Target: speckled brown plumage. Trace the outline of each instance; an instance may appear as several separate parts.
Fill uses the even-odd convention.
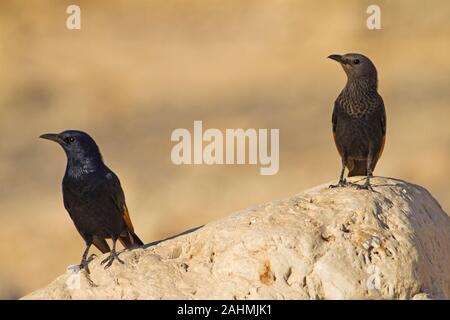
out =
[[[386,115],[383,100],[377,91],[377,71],[370,59],[360,54],[351,53],[343,55],[332,55],[328,57],[339,62],[347,75],[347,83],[335,101],[332,117],[332,126],[335,143],[342,160],[342,169],[338,184],[331,187],[348,185],[344,177],[345,166],[349,171],[348,177],[363,175],[367,177],[364,185],[358,187],[371,190],[370,178],[381,155],[384,147],[386,132]]]

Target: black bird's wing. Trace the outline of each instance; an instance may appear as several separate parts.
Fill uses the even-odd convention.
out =
[[[125,197],[119,180],[115,174],[107,168],[101,171],[85,177],[82,181],[66,177],[63,181],[63,192],[64,204],[77,229],[86,242],[92,235],[92,242],[100,251],[105,252],[111,251],[105,239],[110,238],[117,238],[127,248],[133,248],[144,244],[135,233],[125,201]]]
[[[135,248],[144,244],[134,232],[134,228],[130,217],[128,209],[126,205],[124,193],[119,180],[117,176],[111,171],[106,174],[106,178],[108,179],[109,183],[108,183],[110,190],[111,199],[115,207],[120,213],[127,230],[126,234],[121,234],[119,238],[120,241],[125,248]]]

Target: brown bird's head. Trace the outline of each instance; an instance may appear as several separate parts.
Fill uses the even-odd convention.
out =
[[[333,54],[327,57],[340,63],[346,73],[349,80],[356,80],[362,78],[366,78],[377,81],[377,71],[374,65],[369,58],[361,54],[355,53],[348,53],[343,55]]]

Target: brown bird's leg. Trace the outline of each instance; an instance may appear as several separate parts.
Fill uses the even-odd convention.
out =
[[[367,173],[366,180],[362,188],[365,189],[369,190],[374,191],[370,183],[370,177],[372,177],[372,168],[371,170],[372,164],[372,158],[369,158],[367,162]]]
[[[370,177],[372,177],[372,168],[373,158],[371,154],[369,154],[367,161],[367,171],[366,180],[364,184],[362,185],[354,185],[359,189],[363,189],[367,190],[374,191],[370,183]]]
[[[121,260],[116,252],[116,244],[117,238],[112,238],[113,244],[111,252],[109,256],[101,262],[102,265],[107,262],[107,263],[104,268],[105,269],[109,268],[112,264],[114,260],[118,260],[120,263],[124,264],[124,261]]]
[[[341,171],[339,180],[337,184],[333,185],[333,184],[328,187],[330,188],[343,187],[347,186],[347,182],[345,178],[344,180],[344,174],[347,162],[347,156],[343,156],[342,159],[342,169]]]

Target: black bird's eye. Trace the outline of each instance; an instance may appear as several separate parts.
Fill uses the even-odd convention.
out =
[[[355,64],[359,64],[360,63],[359,59],[356,59],[352,62]]]
[[[66,137],[68,138],[64,138],[64,141],[68,144],[69,144],[75,141],[75,138],[73,137]]]

